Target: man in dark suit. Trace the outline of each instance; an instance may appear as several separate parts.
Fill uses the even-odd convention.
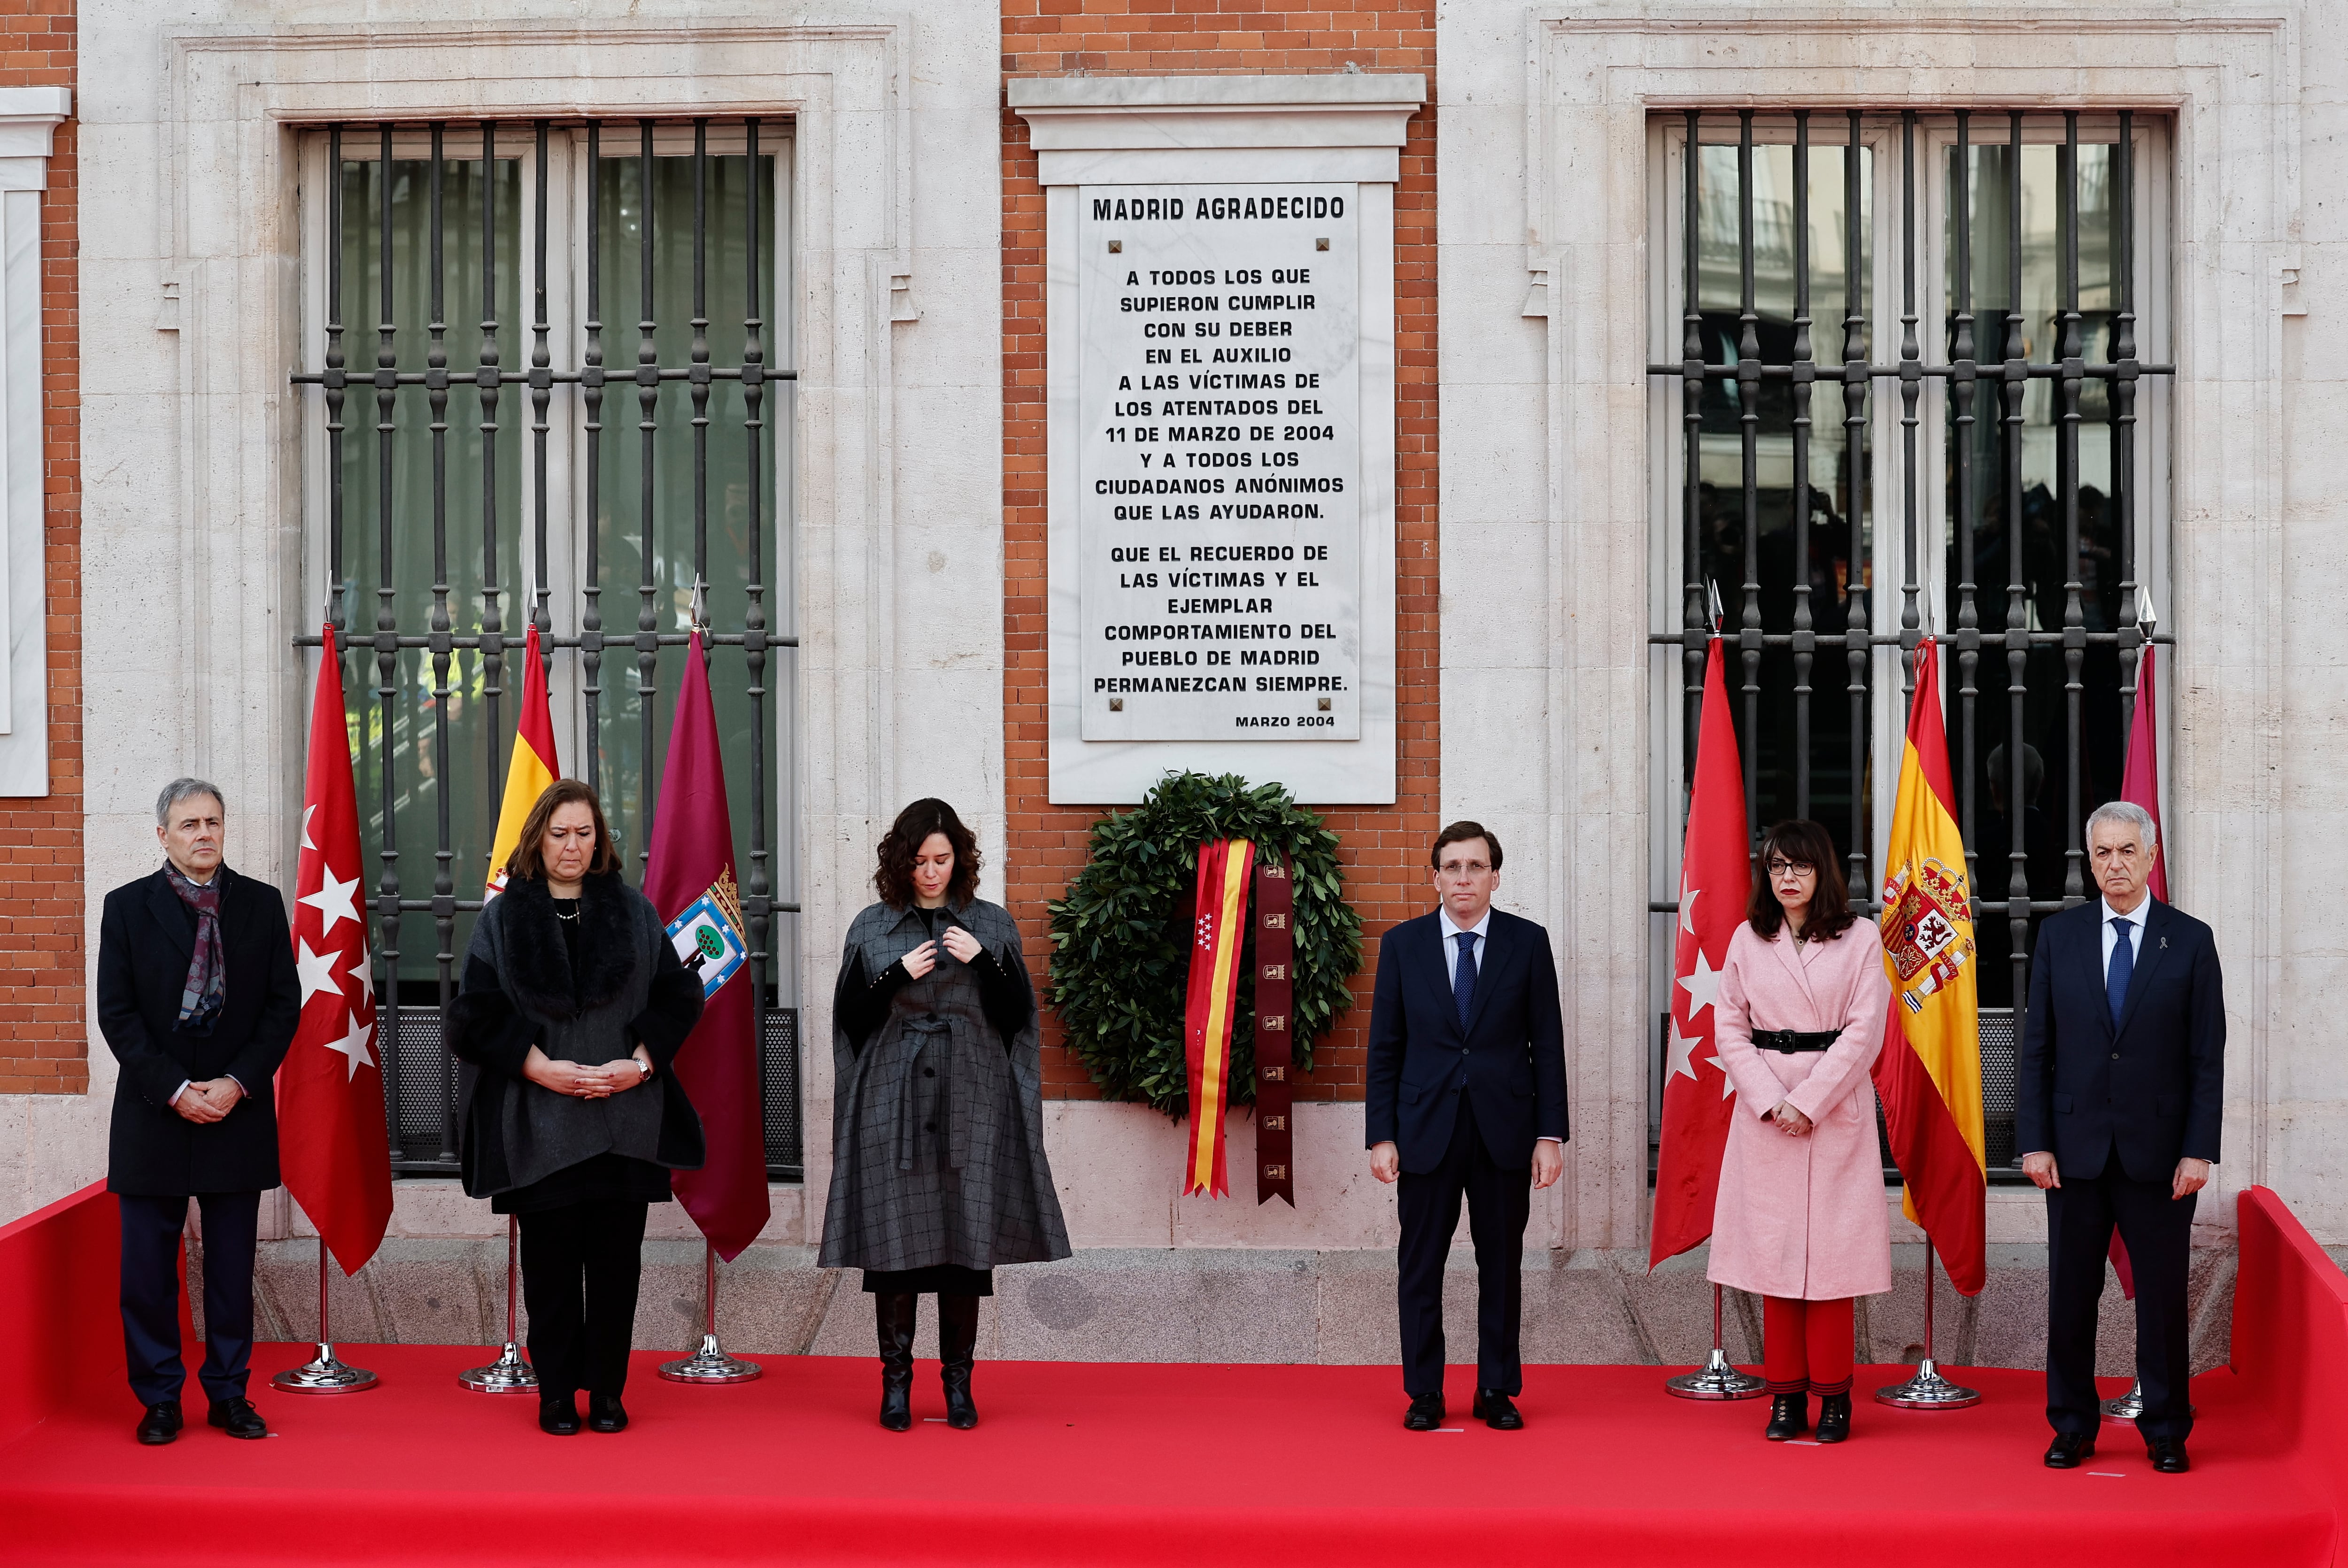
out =
[[[2107,1249],[2115,1223],[2130,1254],[2137,1286],[2137,1363],[2145,1408],[2137,1424],[2156,1470],[2176,1474],[2189,1468],[2184,1443],[2191,1427],[2187,1283],[2195,1200],[2220,1151],[2225,1020],[2219,965],[2209,927],[2148,896],[2147,883],[2157,851],[2155,823],[2139,806],[2114,801],[2098,808],[2086,821],[2087,850],[2102,898],[2048,918],[2041,926],[2031,972],[2028,1014],[2020,1054],[2016,1134],[2026,1174],[2047,1193],[2049,1245],[2048,1417],[2055,1435],[2044,1459],[2049,1468],[2070,1469],[2092,1455],[2102,1416],[2093,1376],[2097,1313]]]
[[[118,1195],[121,1220],[121,1305],[129,1384],[145,1409],[136,1435],[146,1445],[170,1443],[182,1427],[178,1252],[191,1197],[199,1203],[202,1224],[207,1354],[199,1377],[210,1401],[209,1422],[236,1438],[263,1439],[268,1429],[246,1396],[252,1331],[252,1280],[260,1196],[280,1182],[273,1079],[294,1034],[301,999],[283,901],[275,888],[240,877],[222,863],[223,809],[218,789],[195,779],[178,779],[159,797],[157,835],[168,859],[161,870],[108,892],[103,905],[97,985],[98,1026],[120,1066],[110,1129],[108,1189]]]
[[[1431,856],[1439,910],[1393,927],[1380,939],[1368,1052],[1366,1129],[1373,1173],[1383,1182],[1399,1182],[1398,1297],[1407,1429],[1426,1431],[1442,1425],[1445,1358],[1441,1296],[1445,1266],[1465,1196],[1478,1274],[1478,1381],[1473,1413],[1496,1429],[1519,1430],[1520,1269],[1530,1190],[1549,1187],[1560,1178],[1568,1117],[1559,985],[1545,929],[1491,908],[1503,858],[1499,841],[1478,823],[1462,820],[1442,830]]]

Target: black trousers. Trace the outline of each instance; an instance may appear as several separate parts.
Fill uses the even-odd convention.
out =
[[[181,1357],[179,1247],[191,1198],[118,1194],[120,1215],[120,1305],[129,1385],[142,1405],[181,1399],[186,1373]],[[198,1194],[201,1222],[206,1355],[198,1376],[208,1398],[221,1401],[245,1395],[253,1336],[253,1277],[260,1191]]]
[[[1504,1168],[1494,1161],[1478,1132],[1468,1097],[1463,1089],[1452,1136],[1441,1163],[1432,1172],[1401,1172],[1398,1184],[1400,1231],[1397,1286],[1404,1383],[1411,1398],[1442,1391],[1446,1362],[1442,1293],[1446,1264],[1465,1197],[1478,1271],[1478,1387],[1514,1396],[1522,1390],[1519,1342],[1522,1241],[1529,1215],[1530,1167]]]
[[[2092,1437],[2102,1422],[2094,1377],[2097,1317],[2109,1240],[2116,1224],[2128,1250],[2137,1289],[2137,1363],[2145,1407],[2136,1427],[2142,1437],[2185,1439],[2192,1425],[2189,1402],[2190,1354],[2188,1291],[2191,1222],[2199,1195],[2172,1199],[2170,1181],[2137,1181],[2127,1176],[2114,1153],[2095,1179],[2064,1178],[2062,1187],[2048,1189],[2049,1266],[2048,1418],[2055,1432]]]
[[[577,1203],[519,1214],[520,1263],[524,1297],[529,1315],[529,1349],[539,1377],[541,1398],[569,1398],[582,1388],[616,1398],[624,1389],[640,1282],[641,1253],[648,1205],[641,1201],[614,1200]]]

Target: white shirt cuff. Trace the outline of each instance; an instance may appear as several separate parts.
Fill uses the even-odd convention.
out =
[[[1564,1139],[1544,1135],[1537,1139],[1537,1141],[1547,1141],[1562,1145]]]
[[[167,1101],[167,1107],[175,1107],[179,1099],[188,1089],[191,1085],[192,1079],[183,1079],[182,1083],[173,1093]]]

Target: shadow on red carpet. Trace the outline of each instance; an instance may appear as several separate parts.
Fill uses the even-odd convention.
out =
[[[717,1389],[660,1383],[650,1352],[636,1357],[627,1433],[554,1439],[536,1430],[534,1399],[465,1393],[455,1376],[483,1357],[473,1346],[344,1346],[345,1357],[381,1374],[379,1390],[325,1399],[272,1395],[265,1374],[307,1357],[307,1346],[264,1346],[256,1356],[256,1396],[276,1435],[240,1444],[196,1422],[173,1447],[145,1450],[129,1435],[138,1412],[120,1387],[118,1339],[111,1369],[93,1357],[64,1403],[0,1448],[0,1562],[48,1563],[1294,1563],[1492,1553],[1540,1563],[1821,1564],[1859,1553],[1909,1568],[2070,1556],[2146,1564],[2333,1565],[2338,1541],[2338,1418],[2311,1400],[2293,1408],[2259,1355],[2196,1381],[2195,1470],[2182,1478],[2153,1474],[2131,1428],[2107,1423],[2096,1459],[2075,1473],[2044,1470],[2043,1382],[2033,1373],[1967,1370],[1988,1398],[1971,1411],[1901,1412],[1860,1403],[1851,1442],[1839,1448],[1765,1444],[1759,1402],[1706,1406],[1667,1398],[1658,1367],[1542,1367],[1528,1369],[1525,1431],[1498,1434],[1462,1418],[1440,1434],[1406,1433],[1391,1367],[983,1363],[976,1385],[983,1424],[966,1434],[944,1427],[934,1362],[922,1365],[911,1432],[878,1428],[876,1362],[772,1356],[761,1382]],[[2272,1333],[2342,1341],[2304,1373],[2348,1353],[2348,1289],[2312,1276],[2287,1212],[2244,1202],[2243,1287]],[[110,1316],[78,1325],[90,1342],[114,1333]],[[7,1232],[0,1232],[0,1313],[6,1305]],[[1449,1395],[1463,1417],[1469,1375],[1461,1368]],[[1863,1371],[1863,1390],[1901,1372]]]

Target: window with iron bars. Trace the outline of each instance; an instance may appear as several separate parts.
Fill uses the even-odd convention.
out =
[[[2168,122],[2142,114],[1977,108],[1948,111],[1686,110],[1651,121],[1652,355],[1654,775],[1650,965],[1662,1024],[1651,1053],[1650,1147],[1659,1132],[1681,833],[1708,638],[1718,617],[1752,830],[1796,816],[1821,820],[1843,854],[1854,903],[1875,913],[1918,639],[1938,639],[1959,816],[1973,888],[1988,1161],[1993,1180],[2020,1180],[2013,1136],[2015,1053],[2036,922],[2096,892],[2083,856],[2085,815],[2118,793],[2141,651],[2157,630],[2167,562]]]
[[[630,874],[641,880],[679,672],[696,614],[705,634],[759,1013],[766,1151],[771,1177],[796,1181],[802,1166],[793,917],[795,873],[790,520],[789,126],[749,119],[336,124],[304,137],[301,397],[304,399],[306,586],[338,632],[364,837],[377,849],[372,910],[392,1161],[396,1173],[448,1176],[457,1170],[460,1071],[445,1048],[444,1023],[481,898],[518,711],[526,627],[539,628],[561,771],[596,787]],[[294,639],[310,674],[324,638]]]

